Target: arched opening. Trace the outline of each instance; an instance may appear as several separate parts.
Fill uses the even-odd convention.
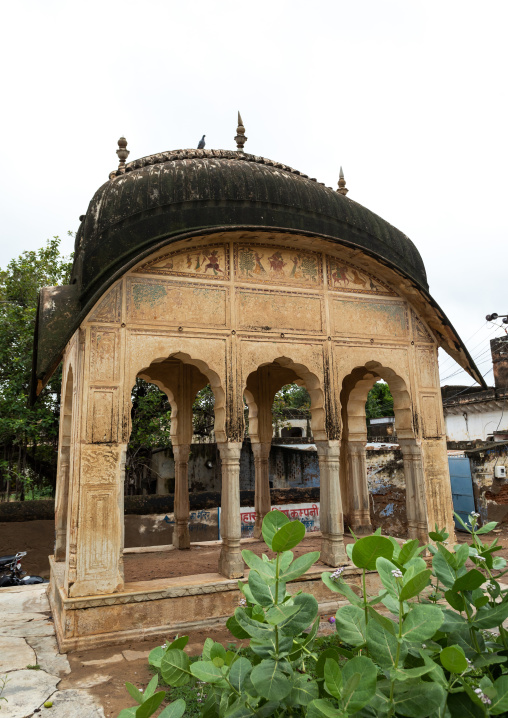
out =
[[[72,366],[69,366],[66,380],[62,406],[61,423],[59,445],[60,449],[58,465],[55,504],[55,561],[62,562],[66,561],[67,548],[68,524],[70,489],[71,473],[72,418],[73,414],[73,395],[74,387]]]
[[[308,477],[307,485],[319,486],[319,467],[316,454],[311,457],[312,468],[305,473],[302,461],[302,448],[290,443],[284,444],[283,430],[289,433],[292,429],[291,420],[296,414],[300,423],[298,439],[311,438],[314,432],[320,437],[324,432],[324,396],[318,378],[303,365],[295,363],[287,357],[281,357],[260,366],[247,377],[244,395],[248,410],[249,432],[255,467],[255,521],[253,534],[256,539],[260,537],[263,518],[271,509],[270,488],[289,488],[304,484],[303,477]],[[306,530],[313,530],[317,523],[317,507],[311,517],[307,512]],[[271,452],[274,459],[270,470],[270,458]],[[274,448],[271,442],[275,433]]]
[[[345,520],[355,533],[369,533],[375,528],[382,526],[390,532],[424,540],[426,533],[426,513],[421,452],[415,438],[412,420],[412,403],[405,381],[392,370],[372,360],[361,367],[357,367],[344,379],[340,396],[341,402],[343,428],[341,450],[341,486],[345,509]],[[393,401],[394,424],[393,431],[397,438],[397,447],[368,444],[366,416],[366,405],[371,389],[381,381],[388,385]]]

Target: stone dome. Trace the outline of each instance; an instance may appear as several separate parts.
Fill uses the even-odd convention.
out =
[[[390,224],[359,204],[288,166],[260,157],[235,151],[213,150],[182,150],[153,155],[128,163],[125,172],[113,172],[110,179],[95,193],[77,234],[72,282],[78,285],[81,303],[101,294],[114,276],[161,245],[189,234],[233,230],[283,231],[322,237],[347,246],[358,247],[396,269],[424,289],[428,289],[425,270],[420,254],[409,238]]]

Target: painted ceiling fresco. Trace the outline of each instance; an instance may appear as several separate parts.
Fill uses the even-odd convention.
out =
[[[217,244],[203,247],[194,247],[187,250],[170,252],[146,263],[135,271],[141,273],[177,276],[187,276],[198,277],[216,280],[229,280],[229,245]]]

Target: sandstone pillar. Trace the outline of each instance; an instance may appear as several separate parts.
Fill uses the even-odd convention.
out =
[[[190,450],[190,444],[182,444],[173,446],[175,469],[174,517],[175,521],[173,532],[173,547],[180,549],[190,549],[189,518],[190,511],[189,506],[188,471],[188,465]]]
[[[56,561],[65,561],[66,557],[67,537],[67,519],[68,513],[69,491],[70,461],[70,446],[63,446],[60,452],[58,468],[57,488],[55,506],[55,546],[54,555]]]
[[[69,542],[66,584],[70,597],[113,593],[123,589],[124,504],[123,497],[123,487],[126,445],[114,444],[83,444],[80,448],[80,460],[79,483],[76,487],[76,500],[71,503],[72,514],[70,518],[71,532]]]
[[[262,523],[266,514],[270,512],[271,508],[269,477],[269,457],[271,446],[271,442],[252,443],[252,450],[254,455],[255,467],[255,505],[256,519],[254,529],[254,537],[259,539],[262,535]]]
[[[366,451],[365,444],[363,441],[349,441],[347,445],[350,481],[350,494],[351,498],[350,517],[351,528],[358,535],[363,535],[372,533],[372,529],[370,517],[369,492],[367,480]]]
[[[242,442],[218,443],[221,458],[222,470],[221,511],[221,533],[222,545],[219,560],[219,573],[228,578],[234,578],[243,577],[244,571],[244,565],[240,550],[241,528],[240,509],[239,473]]]
[[[343,534],[343,517],[339,477],[339,449],[340,443],[337,439],[327,441],[316,441],[320,473],[320,521],[322,536],[321,561],[335,567],[348,561],[344,547]]]
[[[418,539],[423,543],[428,542],[427,508],[426,510],[425,482],[421,449],[414,439],[400,439],[399,444],[403,455],[404,471],[406,487],[406,505],[409,539]]]

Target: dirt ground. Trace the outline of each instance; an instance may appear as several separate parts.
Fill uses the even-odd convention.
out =
[[[131,554],[124,555],[124,574],[126,582],[149,580],[159,578],[170,578],[183,576],[217,572],[220,549],[219,542],[212,545],[192,545],[190,550]],[[295,558],[305,553],[320,550],[321,534],[314,536],[309,534],[293,551]],[[248,541],[241,544],[241,549],[248,549],[259,555],[266,552],[270,559],[275,555],[268,550],[263,541]],[[347,535],[345,540],[348,544],[353,540],[351,536]],[[317,566],[322,566],[324,571],[325,565],[318,561]]]

